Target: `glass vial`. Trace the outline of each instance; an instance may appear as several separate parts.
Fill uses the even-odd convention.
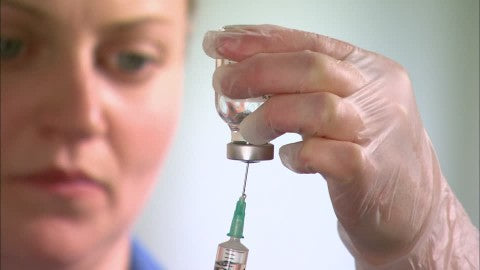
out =
[[[228,125],[231,131],[231,143],[227,144],[227,158],[247,162],[256,162],[264,160],[269,160],[273,159],[274,148],[272,144],[255,145],[247,143],[240,133],[238,127],[243,119],[263,104],[269,97],[265,96],[256,98],[240,99],[231,99],[225,96],[215,92],[215,104],[217,111],[220,116]],[[235,63],[235,62],[225,59],[216,59],[216,68],[225,65]]]

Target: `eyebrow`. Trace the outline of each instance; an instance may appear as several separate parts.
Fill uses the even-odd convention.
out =
[[[107,23],[107,24],[101,27],[101,32],[120,32],[141,26],[147,24],[168,24],[170,21],[166,18],[162,16],[154,15],[145,15],[145,16],[130,18],[123,19],[118,22]],[[49,20],[53,20],[53,16],[46,11],[32,5],[27,4],[20,1],[12,0],[0,0],[0,4],[9,6],[20,10],[31,15],[32,16],[43,20],[47,19]]]
[[[159,16],[147,16],[149,15],[142,17],[137,17],[130,19],[122,20],[118,22],[115,22],[102,26],[102,31],[107,32],[119,32],[123,31],[142,26],[142,25],[151,24],[160,24],[165,25],[169,23],[169,20],[163,17]]]
[[[22,11],[31,15],[38,18],[44,19],[48,17],[50,17],[47,12],[37,7],[20,2],[22,1],[6,0],[1,0],[0,3],[2,5],[6,5],[16,9],[22,10]]]

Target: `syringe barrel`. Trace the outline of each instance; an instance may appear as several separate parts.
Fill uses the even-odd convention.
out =
[[[248,256],[248,249],[241,243],[239,238],[232,237],[229,241],[219,244],[216,257],[214,270],[245,270]]]

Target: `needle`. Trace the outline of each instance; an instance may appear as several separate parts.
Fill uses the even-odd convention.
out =
[[[245,192],[247,180],[248,175],[249,165],[251,163],[247,162],[246,165],[246,169],[245,174],[243,187],[242,196],[243,197],[245,198],[246,196]]]

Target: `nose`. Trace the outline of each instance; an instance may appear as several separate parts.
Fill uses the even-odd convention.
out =
[[[105,122],[102,95],[102,90],[98,82],[95,70],[95,66],[88,52],[73,51],[60,55],[53,61],[46,72],[45,80],[49,80],[46,84],[48,89],[38,89],[45,92],[39,103],[38,118],[38,130],[41,136],[48,138],[55,138],[70,141],[75,141],[87,139],[101,134],[105,132],[106,126]]]

